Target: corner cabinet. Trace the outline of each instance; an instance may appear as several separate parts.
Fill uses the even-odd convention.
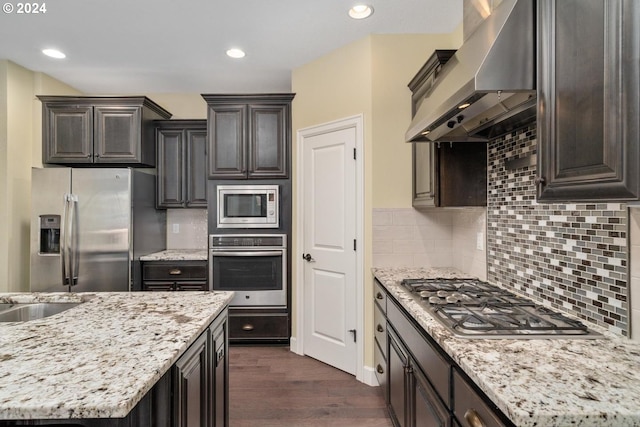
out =
[[[419,325],[389,293],[375,279],[374,284],[374,299],[375,345],[374,356],[376,376],[382,388],[391,418],[395,427],[418,427],[423,426],[438,427],[480,426],[503,427],[515,427],[512,423],[468,377],[450,356]]]
[[[435,207],[486,206],[487,190],[487,144],[483,142],[444,142],[442,143],[412,143],[412,204],[414,208]],[[436,50],[427,61],[408,85],[412,93],[412,114],[414,115],[423,101],[429,94],[438,77],[441,68],[455,52],[455,50]]]
[[[155,166],[156,156],[153,120],[170,118],[171,114],[146,97],[83,97],[61,96],[37,96],[42,101],[43,123],[43,163],[48,164],[100,166],[112,165],[125,166]]]
[[[206,190],[207,184],[207,127],[206,120],[168,120],[156,122],[157,164],[157,208],[207,208]]]
[[[260,95],[202,95],[208,105],[208,177],[212,179],[258,179],[287,178],[289,174],[288,168],[291,142],[291,104],[294,94],[262,94]]]
[[[560,2],[552,0],[538,0],[538,142],[538,201],[553,201],[637,200],[640,196],[640,133],[639,129],[640,101],[640,2],[633,0],[564,0]]]

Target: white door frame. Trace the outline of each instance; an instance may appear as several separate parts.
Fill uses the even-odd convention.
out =
[[[303,209],[304,173],[301,169],[303,162],[303,145],[306,138],[330,132],[351,128],[355,128],[356,162],[355,170],[356,178],[356,238],[357,242],[356,259],[356,329],[358,333],[356,345],[356,379],[366,383],[364,361],[364,270],[364,162],[363,114],[357,115],[302,129],[297,131],[297,172],[295,178],[297,182],[297,211],[295,227],[297,253],[292,253],[292,261],[296,266],[296,337],[292,337],[290,350],[304,356],[304,344],[303,340],[304,324],[304,279],[304,265],[301,255],[304,248],[304,222],[305,214]]]

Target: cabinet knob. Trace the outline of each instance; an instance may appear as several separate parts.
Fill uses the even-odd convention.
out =
[[[384,332],[384,328],[379,324],[377,326],[377,331],[380,332]]]
[[[254,328],[255,327],[251,324],[246,324],[242,326],[242,330],[245,331],[252,331]]]
[[[537,185],[544,185],[545,183],[545,178],[543,177],[537,177],[534,179],[534,183]]]
[[[383,296],[379,291],[376,296],[376,298],[380,300],[383,299]]]
[[[475,409],[470,408],[465,412],[464,417],[470,427],[486,427],[486,425],[479,415]]]
[[[181,273],[182,273],[180,269],[176,268],[175,269],[171,269],[169,272],[170,275],[181,275]]]
[[[384,369],[383,368],[379,363],[376,368],[376,369],[379,374],[383,374],[384,373]]]

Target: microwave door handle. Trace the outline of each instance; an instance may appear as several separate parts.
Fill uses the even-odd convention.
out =
[[[263,257],[272,256],[282,256],[284,252],[280,251],[240,251],[236,252],[230,251],[212,251],[211,254],[213,256],[229,256],[248,257],[265,256]]]

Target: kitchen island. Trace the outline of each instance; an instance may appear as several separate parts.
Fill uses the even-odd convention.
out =
[[[169,292],[135,293],[52,293],[0,294],[0,303],[77,302],[81,304],[55,315],[31,321],[0,323],[0,425],[19,425],[20,421],[10,422],[1,420],[51,420],[41,422],[48,425],[54,420],[90,420],[115,419],[111,425],[119,425],[117,419],[127,419],[126,425],[144,425],[128,418],[132,413],[146,421],[151,405],[151,391],[161,383],[168,396],[173,393],[172,382],[193,381],[175,367],[198,343],[202,344],[202,358],[206,354],[217,363],[220,356],[226,356],[226,308],[234,293],[229,292]],[[224,344],[209,348],[215,326],[223,332]],[[176,402],[162,401],[170,412]],[[166,425],[180,425],[167,418]],[[202,366],[203,372],[209,372],[209,367]],[[85,425],[98,425],[97,421]]]
[[[453,360],[455,369],[460,369],[513,424],[519,427],[543,426],[548,427],[580,426],[585,427],[619,427],[640,426],[640,353],[640,344],[612,334],[590,324],[589,328],[604,335],[597,339],[489,339],[485,338],[473,339],[457,337],[419,305],[399,283],[404,278],[465,277],[454,269],[374,268],[373,275],[396,305]]]

